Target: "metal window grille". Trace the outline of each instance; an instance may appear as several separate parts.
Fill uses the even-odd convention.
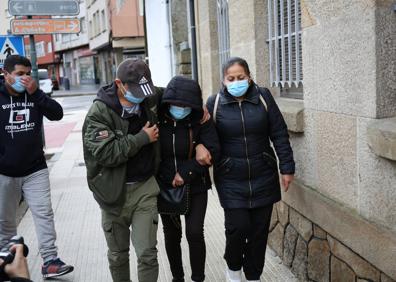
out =
[[[220,73],[221,79],[223,75],[222,72],[222,68],[223,64],[227,61],[230,56],[230,49],[229,26],[229,17],[228,4],[228,0],[217,0],[217,15],[218,31],[219,51]]]
[[[271,85],[283,89],[296,89],[301,88],[303,82],[301,42],[301,15],[300,0],[268,0],[268,35]]]

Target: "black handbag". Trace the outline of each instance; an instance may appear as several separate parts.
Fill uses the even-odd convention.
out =
[[[183,215],[188,213],[190,206],[190,184],[185,184],[182,186],[174,188],[171,184],[169,187],[165,187],[159,178],[157,180],[161,189],[157,199],[157,205],[159,214],[174,215]],[[193,150],[193,133],[191,127],[189,130],[189,137],[190,141],[189,152],[188,158],[191,159]]]

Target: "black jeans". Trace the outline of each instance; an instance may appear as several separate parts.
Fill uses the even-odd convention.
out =
[[[206,212],[208,196],[206,190],[205,192],[191,195],[191,203],[189,213],[185,215],[186,238],[189,246],[190,264],[192,272],[191,280],[195,281],[204,281],[205,277],[205,270],[206,248],[204,238],[204,221]],[[184,281],[184,273],[182,263],[181,243],[182,233],[180,216],[161,215],[165,238],[165,246],[172,274],[175,281]]]
[[[230,270],[236,271],[241,270],[242,266],[247,280],[259,280],[263,270],[264,264],[267,241],[272,210],[273,205],[252,209],[225,209],[225,225],[226,245],[224,257]]]

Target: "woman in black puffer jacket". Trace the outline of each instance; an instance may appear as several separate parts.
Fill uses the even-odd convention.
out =
[[[198,163],[193,153],[191,160],[188,157],[191,145],[194,153],[198,144],[203,145],[211,154],[213,159],[217,158],[220,150],[217,134],[212,119],[202,124],[200,122],[203,116],[203,105],[201,89],[196,81],[178,75],[170,81],[163,95],[159,114],[160,126],[161,162],[157,178],[160,189],[177,189],[176,187],[186,183],[190,184],[191,198],[189,212],[185,215],[186,235],[189,246],[192,273],[191,280],[196,281],[204,281],[205,260],[206,254],[204,236],[204,221],[207,204],[207,190],[211,188],[211,182],[207,165]],[[180,242],[182,235],[180,216],[161,215],[162,222],[164,227],[165,245],[174,282],[184,281],[184,275]],[[189,137],[192,132],[192,138]]]
[[[280,111],[268,89],[258,87],[251,78],[248,64],[242,58],[230,58],[223,68],[223,88],[219,94],[209,97],[207,107],[215,122],[220,141],[221,151],[220,161],[215,165],[214,178],[221,204],[225,212],[226,243],[225,257],[228,267],[227,272],[228,281],[240,281],[242,267],[248,281],[259,281],[263,269],[269,226],[273,204],[281,199],[277,160],[270,142],[271,140],[279,160],[279,166],[283,184],[286,191],[293,178],[295,167],[287,127]]]

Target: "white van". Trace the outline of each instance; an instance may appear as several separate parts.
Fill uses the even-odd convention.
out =
[[[48,71],[45,69],[38,69],[38,73],[40,88],[44,93],[50,96],[52,95],[53,91],[53,85],[51,79],[49,78]]]

